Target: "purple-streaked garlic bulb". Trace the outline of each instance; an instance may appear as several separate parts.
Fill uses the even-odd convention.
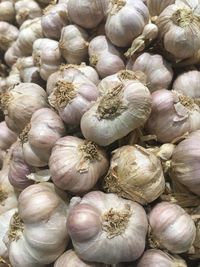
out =
[[[125,69],[125,66],[120,53],[104,35],[101,35],[94,38],[90,41],[88,49],[89,55],[89,60],[91,65],[94,66],[98,73],[101,78],[105,78],[106,76],[114,74],[123,69]]]
[[[139,81],[140,77],[135,72],[125,70],[105,78],[99,83],[98,87],[100,94],[100,96],[95,103],[83,116],[81,120],[81,129],[85,138],[94,142],[102,146],[106,146],[123,137],[135,129],[143,125],[147,120],[151,111],[152,102],[151,95],[147,87]]]
[[[164,89],[153,92],[152,96],[153,102],[152,110],[151,115],[147,123],[147,129],[150,134],[157,136],[157,140],[162,143],[172,142],[174,140],[180,137],[189,132],[196,131],[194,130],[200,129],[200,109],[198,105],[195,101],[196,100],[181,94],[176,91],[169,91]]]
[[[58,112],[60,116],[66,124],[73,125],[79,125],[81,118],[86,111],[91,107],[93,101],[97,100],[98,94],[98,90],[95,84],[88,78],[77,68],[65,68],[64,68],[54,74],[52,74],[54,78],[49,77],[51,80],[51,84],[48,80],[47,90],[49,94],[49,102],[51,106],[55,108]]]
[[[103,176],[107,172],[109,165],[109,163],[105,152],[96,145],[95,143],[72,136],[67,136],[58,140],[53,148],[49,162],[50,171],[53,181],[56,186],[60,188],[76,194],[84,193],[92,189],[97,182],[99,178]]]
[[[123,199],[114,194],[106,194],[100,191],[94,191],[85,195],[83,198],[75,197],[71,199],[70,208],[67,220],[67,225],[70,237],[71,237],[74,248],[78,256],[85,261],[94,262],[99,262],[109,264],[116,264],[120,262],[125,262],[134,261],[142,255],[145,247],[145,240],[148,225],[146,213],[142,206],[132,201]]]
[[[0,21],[0,51],[6,52],[7,50],[13,43],[17,38],[19,33],[19,31],[17,27],[4,21]]]
[[[166,7],[175,3],[175,0],[164,0],[166,1],[158,0],[147,0],[147,7],[148,5],[149,12],[151,16],[152,17],[160,15],[161,13]]]
[[[162,166],[160,161],[153,153],[142,147],[138,145],[131,146],[127,145],[119,148],[115,150],[112,154],[110,168],[107,175],[104,179],[104,188],[107,192],[114,193],[118,194],[118,195],[131,200],[136,201],[143,205],[153,202],[156,199],[162,194],[165,188],[165,181],[163,173]]]
[[[194,222],[189,214],[187,214],[185,210],[178,205],[167,202],[160,202],[152,209],[149,215],[149,222],[151,231],[149,237],[150,245],[154,247],[164,248],[173,253],[182,253],[188,251],[192,245],[195,239],[196,233],[196,228]]]

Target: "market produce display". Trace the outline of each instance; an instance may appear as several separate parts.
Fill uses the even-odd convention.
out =
[[[0,267],[200,267],[200,0],[0,0]]]

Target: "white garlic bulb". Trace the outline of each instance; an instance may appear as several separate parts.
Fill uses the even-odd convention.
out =
[[[104,189],[108,192],[113,193],[117,193],[118,195],[134,201],[136,201],[143,205],[153,202],[156,199],[162,194],[165,188],[165,181],[163,173],[162,166],[160,161],[153,153],[142,147],[138,145],[131,146],[127,145],[119,148],[114,151],[111,159],[110,168],[107,175],[104,179]]]
[[[86,140],[81,139],[77,137],[70,136],[66,136],[58,140],[53,148],[50,159],[49,163],[50,171],[54,184],[58,187],[65,190],[78,194],[86,192],[93,188],[99,178],[103,176],[108,170],[109,164],[106,153],[95,144]]]
[[[111,0],[111,8],[108,15],[105,26],[106,35],[114,45],[121,47],[125,47],[130,45],[135,38],[142,33],[144,26],[148,23],[149,19],[149,14],[147,6],[140,0]]]
[[[62,28],[61,35],[61,37],[59,41],[59,47],[62,55],[66,61],[67,62],[73,64],[81,64],[81,62],[85,62],[87,60],[88,54],[88,45],[89,43],[87,41],[89,37],[87,32],[83,29],[80,27],[76,25],[69,25],[67,26]]]
[[[27,57],[23,57],[18,59],[17,62],[18,67],[20,75],[22,82],[36,83],[38,84],[42,83],[41,78],[39,72],[39,67],[34,66],[33,57],[31,56]]]
[[[14,21],[15,17],[15,10],[14,5],[12,1],[1,1],[0,4],[0,17],[1,21],[12,22]]]
[[[89,55],[89,60],[91,65],[94,66],[98,73],[101,78],[105,78],[106,76],[114,74],[123,69],[125,69],[125,66],[120,53],[103,34],[94,38],[90,41],[88,49]]]
[[[65,3],[61,3],[54,5],[55,4],[51,4],[44,9],[44,13],[41,19],[42,27],[44,35],[48,38],[53,39],[59,40],[61,33],[62,28],[68,24],[69,24],[68,13],[67,8],[67,4]]]
[[[67,205],[62,198],[58,195],[54,186],[50,183],[42,183],[40,184],[32,185],[22,191],[19,197],[18,208],[18,212],[11,218],[9,230],[4,239],[8,249],[9,259],[13,267],[42,267],[55,261],[57,257],[63,253],[68,242],[68,237],[66,225],[66,221],[68,208]]]
[[[0,122],[0,149],[3,150],[7,150],[17,139],[17,135],[12,131],[8,128],[5,121],[1,121],[3,122]]]
[[[106,146],[123,137],[135,129],[143,125],[149,117],[151,110],[152,101],[150,93],[147,87],[142,84],[137,78],[137,74],[131,71],[121,71],[116,74],[106,77],[99,83],[98,88],[100,92],[100,96],[95,103],[83,116],[81,120],[81,129],[85,138],[94,142],[102,146]]]
[[[72,0],[68,0],[67,6],[70,20],[74,23],[84,28],[88,29],[95,28],[105,17],[107,13],[109,4],[109,0],[75,0],[77,1]]]
[[[191,217],[178,205],[167,202],[161,202],[155,206],[151,211],[149,215],[149,222],[151,231],[150,236],[151,241],[154,245],[159,247],[164,248],[173,253],[181,253],[185,252],[189,250],[195,239],[196,233],[196,228],[194,223]]]
[[[0,50],[4,51],[5,52],[12,44],[17,38],[19,33],[19,30],[15,26],[8,23],[9,22],[0,21]]]
[[[35,66],[39,67],[40,75],[42,79],[46,81],[51,74],[58,70],[59,66],[60,65],[62,61],[61,54],[59,48],[59,44],[57,41],[46,38],[38,38],[33,44],[33,51],[32,55]]]
[[[175,0],[164,0],[166,1],[158,0],[147,0],[147,4],[149,11],[149,12],[152,17],[160,15],[160,14],[166,7],[175,3]]]
[[[75,251],[80,258],[86,261],[107,263],[108,264],[115,264],[121,262],[133,261],[140,257],[144,250],[145,244],[145,238],[148,226],[146,214],[143,208],[135,202],[123,199],[114,194],[108,194],[98,191],[94,191],[87,194],[82,198],[75,197],[71,199],[71,205],[67,220],[67,226]]]

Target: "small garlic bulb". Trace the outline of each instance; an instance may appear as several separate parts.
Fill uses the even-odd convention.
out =
[[[191,217],[179,206],[175,204],[172,204],[168,202],[161,202],[155,206],[151,211],[149,215],[149,221],[151,232],[149,237],[150,239],[150,244],[157,246],[161,248],[164,248],[173,253],[182,253],[188,251],[193,243],[195,239],[196,233],[196,228],[194,223]]]
[[[66,222],[68,207],[67,205],[57,192],[52,183],[39,183],[41,184],[32,185],[23,190],[18,199],[18,212],[14,214],[12,218],[11,218],[9,230],[4,239],[8,249],[10,262],[13,267],[42,267],[55,261],[64,251],[68,243],[68,236],[66,226]]]
[[[35,66],[34,67],[33,57],[32,56],[20,58],[17,60],[18,68],[20,73],[20,77],[22,81],[23,82],[36,83],[40,85],[41,82],[42,84],[41,78],[39,72],[39,68]]]
[[[54,5],[55,4],[51,4],[44,9],[44,13],[41,19],[42,27],[44,35],[48,38],[53,39],[59,40],[62,28],[69,24],[68,13],[67,8],[67,4],[65,3],[61,3]]]
[[[85,195],[83,198],[75,197],[71,199],[71,205],[67,220],[67,225],[70,237],[71,237],[74,248],[78,256],[85,261],[94,262],[99,262],[109,264],[115,264],[121,262],[127,262],[135,260],[140,257],[144,250],[145,246],[145,239],[148,225],[145,211],[140,205],[135,202],[123,199],[114,194],[108,194],[98,191],[94,191]]]
[[[15,26],[3,21],[0,21],[0,51],[2,50],[4,52],[8,49],[17,38],[19,33],[19,30]]]
[[[75,0],[77,1],[72,0],[68,0],[67,6],[70,20],[74,23],[84,28],[89,29],[95,28],[105,17],[107,13],[109,4],[109,0]]]
[[[178,76],[174,82],[172,88],[173,86],[173,90],[177,91],[192,98],[199,98],[200,96],[200,71],[194,70],[190,71],[188,71],[183,73],[179,75]]]
[[[104,151],[95,144],[91,142],[81,139],[77,137],[70,136],[66,136],[58,140],[53,148],[50,159],[49,164],[51,176],[53,181],[56,186],[60,188],[77,194],[84,193],[88,191],[93,188],[99,178],[103,176],[108,170],[109,164],[107,157]]]
[[[28,0],[20,0],[15,3],[16,19],[16,20],[19,26],[20,25],[25,21],[29,19],[33,19],[42,15],[42,13],[41,9],[39,5],[36,1],[32,0],[26,1]]]
[[[172,142],[174,140],[182,136],[186,133],[194,131],[200,128],[200,109],[197,102],[197,105],[194,99],[183,95],[175,91],[169,91],[164,89],[153,92],[152,97],[153,101],[152,112],[150,117],[147,123],[147,129],[149,133],[157,136],[157,140],[162,143]]]
[[[148,249],[150,250],[146,250],[136,266],[137,267],[187,267],[187,265],[185,261],[181,258],[177,256],[173,256],[162,251],[157,249]]]
[[[47,165],[48,163],[51,152],[52,149],[57,140],[65,134],[65,126],[63,122],[59,116],[52,110],[48,108],[41,108],[33,113],[30,122],[25,127],[19,136],[22,142],[23,152],[24,157],[25,161],[30,165],[37,167],[42,167]]]
[[[60,116],[66,124],[73,125],[79,125],[82,116],[91,106],[93,101],[97,99],[98,95],[98,91],[96,85],[88,78],[77,68],[67,68],[63,67],[58,73],[52,74],[54,77],[54,79],[51,79],[51,85],[48,81],[48,91],[51,92],[48,99],[51,106],[55,108],[58,112]]]
[[[39,67],[40,75],[42,79],[46,81],[51,74],[58,70],[59,66],[60,65],[62,61],[61,54],[59,48],[59,44],[57,41],[46,38],[38,38],[33,44],[33,51],[32,55],[35,66]]]
[[[104,189],[108,192],[113,193],[117,193],[118,195],[134,201],[138,202],[143,205],[153,202],[156,199],[162,194],[165,188],[165,181],[163,173],[162,166],[160,161],[153,153],[142,147],[138,145],[131,146],[127,145],[119,148],[114,151],[111,159],[110,168],[107,175],[104,179]]]
[[[89,54],[89,60],[91,65],[94,66],[98,73],[101,78],[105,78],[106,76],[114,74],[121,70],[125,69],[125,66],[119,51],[118,51],[103,34],[92,39],[90,43],[89,44],[88,50]]]
[[[59,41],[59,47],[62,55],[66,61],[67,62],[73,64],[81,64],[81,62],[85,62],[87,60],[88,54],[88,43],[87,41],[89,37],[87,32],[83,29],[80,27],[76,25],[69,25],[65,27],[64,26],[61,32],[61,37]]]
[[[1,1],[0,4],[0,17],[1,21],[3,21],[10,22],[10,23],[14,21],[15,17],[15,10],[14,5],[12,1]]]
[[[200,130],[193,132],[184,140],[177,145],[172,155],[171,166],[170,176],[182,184],[188,189],[192,192],[200,196],[200,169],[197,167],[199,166],[200,150],[199,141],[200,143]]]
[[[132,42],[136,37],[142,33],[144,27],[149,21],[149,14],[147,6],[140,0],[111,0],[111,6],[106,22],[105,27],[106,35],[114,45],[121,47],[125,47],[130,46]]]
[[[46,93],[43,88],[36,84],[32,83],[21,83],[16,85],[15,85],[1,95],[0,104],[4,112],[5,116],[5,120],[8,127],[13,131],[17,133],[21,132],[29,121],[33,113],[37,110],[43,107],[48,107],[47,101],[47,97]]]
[[[147,0],[147,7],[148,5],[149,12],[151,16],[152,17],[160,15],[161,13],[166,7],[175,3],[175,0],[164,0],[166,1],[158,0]]]
[[[108,145],[125,136],[130,132],[144,124],[150,115],[152,102],[151,96],[148,88],[141,83],[137,74],[131,71],[121,71],[116,74],[106,77],[99,83],[98,88],[100,92],[100,96],[95,103],[83,116],[81,120],[81,129],[85,138],[94,142],[102,146]]]
[[[147,78],[146,84],[150,91],[151,92],[162,89],[168,89],[172,81],[173,75],[173,71],[169,63],[166,61],[164,59],[161,55],[155,54],[150,54],[146,52],[144,53],[143,53],[139,56],[137,58],[133,63],[131,62],[127,63],[129,64],[129,68],[134,71],[141,71],[145,73]]]
[[[174,59],[180,60],[188,58],[193,56],[200,48],[200,36],[199,29],[200,25],[199,16],[200,3],[197,1],[176,1],[175,4],[170,5],[164,9],[164,10],[159,16],[157,20],[157,25],[159,29],[160,37],[163,41],[164,48],[176,58]]]

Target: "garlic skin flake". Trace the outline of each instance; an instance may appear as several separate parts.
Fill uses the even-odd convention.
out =
[[[70,237],[71,237],[74,248],[78,256],[85,261],[98,262],[109,264],[115,264],[122,262],[133,261],[140,257],[144,250],[145,244],[145,239],[147,231],[147,218],[144,209],[138,203],[120,198],[114,194],[108,194],[98,191],[94,191],[87,194],[82,198],[75,197],[71,199],[70,208],[67,221],[67,225]],[[92,248],[92,254],[91,251],[91,246]]]

